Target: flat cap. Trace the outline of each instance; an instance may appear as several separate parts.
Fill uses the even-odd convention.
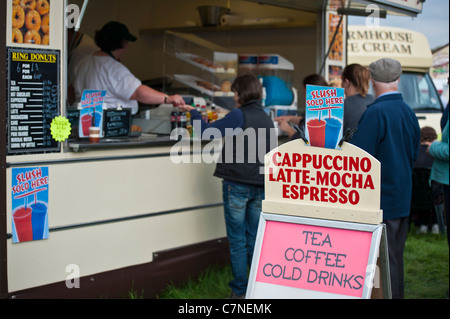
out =
[[[401,63],[396,60],[389,58],[383,58],[374,62],[369,65],[369,70],[374,81],[383,82],[387,83],[395,81],[401,77],[402,71]]]

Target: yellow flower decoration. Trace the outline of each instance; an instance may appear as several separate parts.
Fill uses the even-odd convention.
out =
[[[69,121],[67,118],[60,116],[56,116],[52,121],[50,129],[53,139],[59,142],[63,142],[64,141],[70,136],[71,130],[71,126]]]

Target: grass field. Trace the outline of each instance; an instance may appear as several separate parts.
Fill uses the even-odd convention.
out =
[[[416,234],[415,228],[411,228],[406,243],[404,258],[405,272],[405,299],[447,299],[449,290],[449,248],[445,236],[430,234]],[[228,283],[232,277],[231,270],[229,266],[223,267],[211,267],[204,272],[197,278],[191,278],[178,288],[171,284],[158,298],[163,299],[223,299],[228,297],[230,293]]]
[[[406,242],[404,258],[405,278],[405,299],[444,299],[448,298],[449,288],[449,249],[446,237],[440,235],[426,234],[415,234],[412,230]]]

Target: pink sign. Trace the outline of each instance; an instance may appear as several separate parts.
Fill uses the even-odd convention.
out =
[[[267,221],[260,256],[256,277],[257,282],[266,283],[296,288],[357,297],[362,297],[372,237],[372,233],[354,230],[297,224],[273,221]]]

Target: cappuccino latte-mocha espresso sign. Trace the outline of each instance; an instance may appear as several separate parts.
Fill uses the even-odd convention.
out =
[[[307,217],[316,217],[315,212],[329,211],[334,215],[329,219],[349,221],[348,212],[353,211],[367,212],[366,217],[371,219],[367,222],[375,224],[381,222],[380,201],[380,163],[368,153],[348,143],[344,143],[341,150],[306,146],[302,140],[296,140],[280,146],[267,154],[265,158],[265,181],[266,199],[263,203],[263,212],[279,213],[276,206],[283,205],[283,212],[292,215]],[[361,214],[358,214],[356,221],[360,221]],[[340,219],[341,212],[344,216]]]

